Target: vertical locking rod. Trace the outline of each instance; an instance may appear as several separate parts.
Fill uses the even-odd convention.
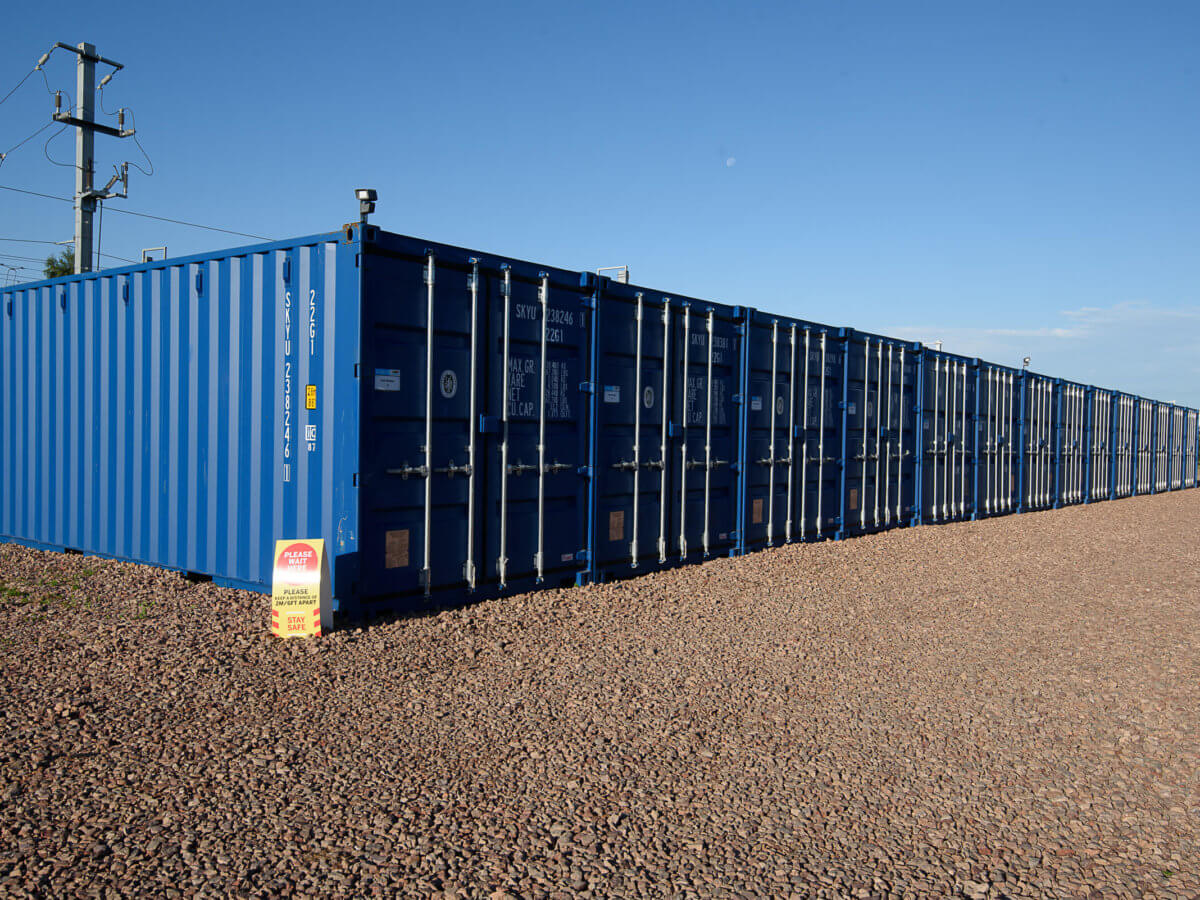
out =
[[[540,401],[538,450],[538,525],[537,550],[534,558],[537,580],[540,584],[544,579],[544,541],[545,477],[546,472],[545,459],[546,397],[547,330],[549,279],[548,274],[542,273],[539,291],[539,300],[541,312],[540,383]]]
[[[808,395],[810,363],[810,342],[811,330],[806,327],[804,345],[805,363],[800,402],[802,403],[802,437],[800,503],[800,534],[802,542],[806,536],[807,522],[807,514],[806,510],[807,496],[808,449],[809,439]]]
[[[470,378],[467,452],[468,456],[468,507],[466,561],[464,567],[464,577],[469,591],[474,591],[476,587],[476,570],[474,556],[476,462],[477,378],[477,342],[479,267],[478,260],[472,260],[472,272],[470,276],[471,318]]]
[[[679,550],[681,559],[687,556],[686,529],[688,453],[688,445],[687,441],[690,410],[689,396],[690,392],[689,353],[690,334],[689,330],[690,316],[690,308],[685,305],[683,317],[683,361],[682,412],[682,431],[680,477],[681,481],[680,502]]]
[[[661,411],[660,458],[660,528],[658,541],[659,561],[664,565],[667,561],[667,541],[666,537],[669,472],[668,465],[669,390],[670,328],[670,299],[664,297],[662,315],[663,334],[662,363],[663,370],[660,401]]]
[[[862,396],[862,468],[859,503],[860,507],[860,525],[865,530],[867,523],[867,468],[868,452],[869,398],[870,380],[869,375],[870,337],[866,337],[864,344],[864,388]]]
[[[897,493],[896,516],[897,522],[902,522],[903,504],[903,487],[904,445],[903,441],[904,433],[905,405],[904,398],[905,368],[905,346],[900,348],[899,364],[900,370],[899,393],[898,397],[899,405],[897,464]]]
[[[772,325],[772,362],[771,389],[769,459],[769,480],[768,517],[766,533],[767,545],[772,547],[773,543],[775,478],[775,445],[776,413],[777,349],[778,324],[776,320]]]
[[[706,320],[707,346],[707,368],[705,446],[704,507],[704,523],[702,541],[704,556],[708,557],[710,550],[710,477],[712,465],[711,441],[712,423],[712,393],[713,349],[714,324],[713,311],[709,309]]]
[[[966,493],[967,441],[967,365],[964,361],[959,363],[961,379],[961,424],[958,444],[959,460],[959,473],[960,483],[958,512],[960,517],[964,516],[966,511],[965,497]]]
[[[794,453],[795,435],[794,423],[796,400],[795,386],[796,366],[796,325],[792,324],[790,328],[789,361],[789,385],[788,398],[789,412],[787,429],[788,441],[788,449],[787,462],[788,467],[787,486],[787,510],[785,524],[785,542],[790,544],[792,537],[793,515]]]
[[[937,521],[938,504],[937,500],[939,443],[938,438],[938,416],[940,388],[940,359],[935,356],[933,371],[933,388],[934,396],[933,400],[932,435],[932,454],[931,505],[931,517],[932,521]]]
[[[894,344],[889,342],[886,387],[886,443],[885,448],[884,471],[883,521],[885,526],[890,524],[891,514],[891,501],[890,486],[892,443],[892,405],[891,401],[892,393],[892,379],[894,364]]]
[[[639,291],[636,295],[636,337],[635,360],[634,421],[634,429],[632,453],[633,457],[633,487],[632,532],[630,549],[631,561],[631,568],[636,568],[638,564],[638,534],[640,479],[640,463],[641,417],[642,399],[641,395],[643,316],[643,294]]]
[[[882,421],[881,414],[883,406],[881,396],[883,388],[882,370],[883,354],[883,345],[881,341],[877,346],[877,369],[875,406],[876,420],[874,505],[873,516],[874,526],[878,529],[880,522],[880,470],[882,451]]]
[[[820,406],[819,423],[818,454],[817,514],[816,525],[816,530],[818,537],[822,534],[823,518],[823,498],[825,491],[823,472],[825,453],[824,447],[825,437],[825,408],[826,402],[825,391],[826,345],[827,332],[822,331],[820,344],[821,354],[820,393],[819,402]]]
[[[425,468],[424,501],[423,568],[420,576],[426,598],[430,596],[432,587],[431,568],[431,522],[432,500],[432,451],[433,391],[434,302],[435,264],[433,253],[428,253],[425,277],[427,300],[426,358],[426,404],[424,454]]]
[[[503,347],[502,402],[501,419],[502,427],[501,448],[501,482],[499,554],[498,561],[498,577],[500,589],[507,586],[507,543],[509,452],[510,365],[510,320],[511,270],[506,263],[502,266],[503,282],[501,289],[503,298]]]

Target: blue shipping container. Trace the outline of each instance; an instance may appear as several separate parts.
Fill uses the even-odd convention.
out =
[[[273,543],[281,538],[322,537],[330,550],[335,603],[343,613],[423,609],[501,593],[591,581],[775,545],[1196,486],[1197,411],[966,358],[881,336],[623,284],[582,273],[446,246],[354,224],[335,232],[22,285],[0,290],[0,537],[32,545],[146,562],[257,590],[270,590]]]

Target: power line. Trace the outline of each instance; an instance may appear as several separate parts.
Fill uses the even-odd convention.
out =
[[[44,144],[43,152],[47,160],[56,165],[62,167],[74,168],[76,166],[72,163],[63,163],[56,160],[50,156],[48,149],[49,143],[59,136],[69,125],[64,125],[59,130],[47,138]]]
[[[148,172],[135,163],[129,162],[132,165],[148,177],[153,176],[155,169],[154,165],[148,154],[142,146],[136,135],[136,117],[133,110],[126,108],[130,115],[132,135],[134,142],[142,153],[150,167],[150,171]]]
[[[45,124],[27,137],[0,154],[0,165],[2,165],[7,156],[34,138],[47,129],[56,124],[52,121]]]
[[[139,212],[121,208],[112,208],[111,212],[140,217],[217,232],[267,241],[273,240],[273,238],[182,220]],[[72,203],[73,199],[8,186],[0,185],[0,189],[55,200]]]
[[[20,239],[16,238],[0,237],[0,241],[4,242],[25,243],[39,244],[55,246],[62,246],[70,242],[63,242],[35,239]],[[98,255],[117,260],[132,263],[137,261],[105,252]],[[9,254],[0,254],[0,256],[12,256]]]
[[[9,91],[0,101],[0,105],[5,102],[32,76],[35,71],[38,71],[39,67],[35,66],[18,82],[16,86]]]

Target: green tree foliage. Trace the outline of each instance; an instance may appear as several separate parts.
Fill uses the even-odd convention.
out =
[[[74,251],[73,247],[67,249],[56,255],[51,256],[46,259],[44,267],[44,274],[46,278],[53,278],[73,274],[75,268]]]

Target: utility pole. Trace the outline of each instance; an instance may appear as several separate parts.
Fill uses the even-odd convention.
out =
[[[124,129],[124,109],[120,110],[118,128],[95,123],[94,95],[96,91],[95,67],[98,62],[113,67],[113,71],[104,77],[99,86],[103,87],[123,66],[117,62],[98,56],[93,44],[82,42],[74,47],[59,41],[55,46],[77,54],[77,87],[78,117],[61,111],[61,97],[56,97],[56,110],[52,119],[76,127],[75,221],[74,226],[75,274],[91,271],[93,260],[93,223],[98,201],[114,197],[126,197],[128,190],[128,166],[123,166],[101,191],[95,190],[94,137],[96,132],[122,138],[132,136],[136,131]],[[119,193],[110,190],[119,179],[123,182],[123,190]]]

